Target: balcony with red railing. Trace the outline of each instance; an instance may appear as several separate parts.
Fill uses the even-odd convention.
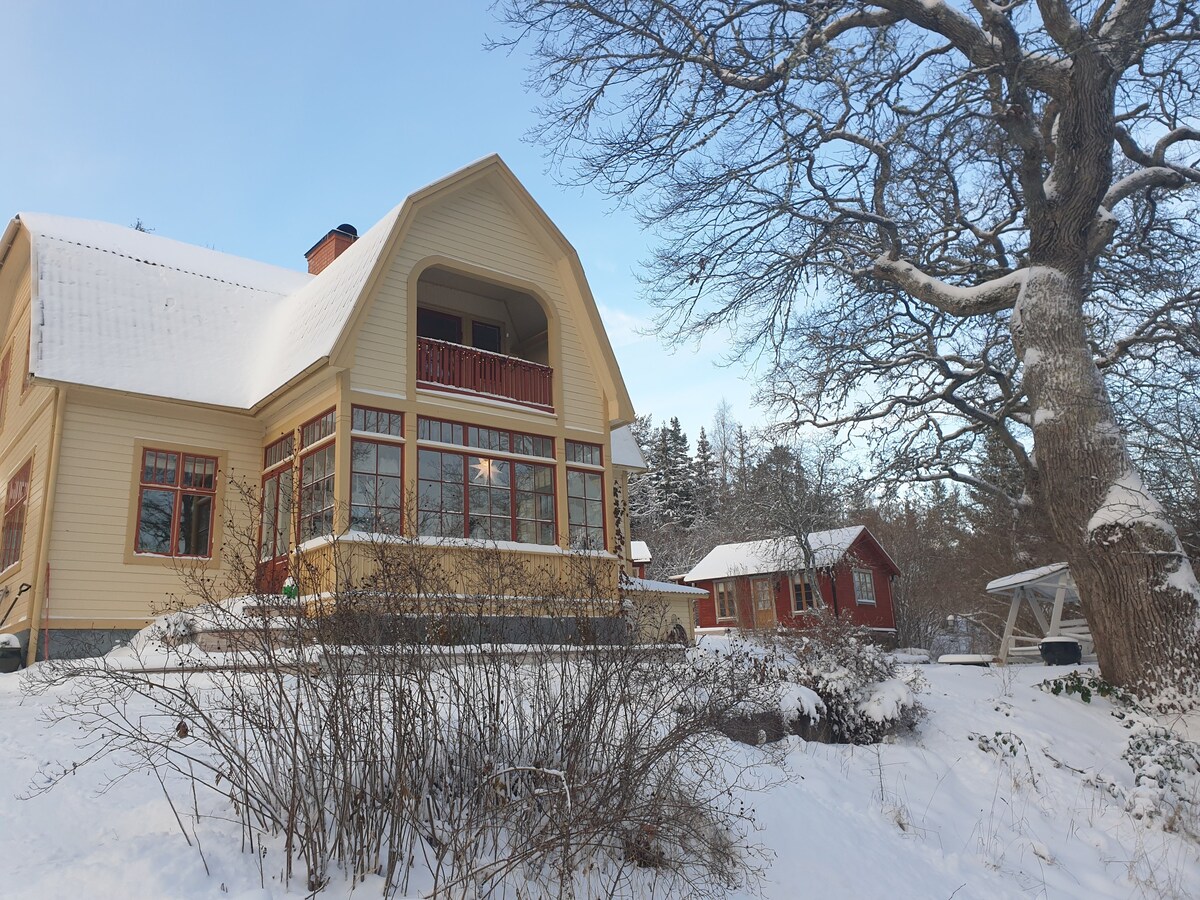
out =
[[[535,362],[454,343],[423,337],[417,337],[417,381],[419,387],[505,400],[553,413],[552,368]]]

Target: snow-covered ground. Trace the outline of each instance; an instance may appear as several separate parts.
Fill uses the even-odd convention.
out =
[[[759,888],[742,892],[740,897],[956,898],[1200,897],[1200,846],[1181,832],[1199,823],[1133,818],[1125,798],[1135,790],[1133,771],[1121,757],[1130,735],[1107,700],[1049,695],[1035,685],[1062,670],[1033,666],[1002,669],[922,666],[928,686],[920,698],[929,711],[917,732],[876,747],[827,746],[791,738],[766,750],[739,746],[734,752],[755,765],[758,788],[748,787],[744,800],[755,812],[766,867]],[[203,856],[187,843],[156,779],[140,772],[108,786],[121,772],[112,761],[80,768],[47,793],[35,792],[41,778],[86,757],[75,732],[46,727],[41,715],[54,696],[25,696],[19,675],[0,676],[0,866],[7,889],[27,897],[277,898],[306,896],[300,878],[286,891],[278,882],[279,858],[241,854],[238,824],[207,817],[195,829]],[[221,798],[199,796],[201,810],[219,814]],[[354,891],[356,897],[378,896],[378,883],[366,882]],[[322,897],[347,897],[350,884],[334,884]]]

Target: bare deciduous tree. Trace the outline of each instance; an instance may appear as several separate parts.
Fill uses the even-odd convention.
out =
[[[517,31],[501,44],[526,42],[539,60],[533,81],[546,99],[539,137],[584,180],[630,198],[666,239],[647,276],[649,294],[680,337],[732,323],[744,349],[769,347],[779,364],[767,396],[799,423],[866,432],[890,474],[971,481],[965,465],[987,434],[998,437],[1024,470],[1023,501],[1043,505],[1074,569],[1106,678],[1145,691],[1195,688],[1200,662],[1197,583],[1177,535],[1134,467],[1112,399],[1112,386],[1145,373],[1145,359],[1169,355],[1187,369],[1195,349],[1195,261],[1200,238],[1192,216],[1200,131],[1195,127],[1200,86],[1200,13],[1177,0],[724,0],[508,0],[501,14]]]

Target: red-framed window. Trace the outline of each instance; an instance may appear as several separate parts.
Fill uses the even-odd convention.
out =
[[[217,458],[208,456],[147,448],[142,453],[135,552],[166,556],[211,558],[216,499]]]
[[[2,533],[0,537],[0,570],[5,570],[20,562],[32,465],[32,459],[27,461],[9,481],[7,486]]]
[[[264,470],[267,470],[281,463],[294,455],[294,434],[289,433],[271,444],[264,451]]]
[[[284,556],[288,553],[291,536],[293,501],[293,469],[288,465],[265,475],[263,481],[262,514],[260,541],[260,561],[264,562]]]
[[[600,445],[569,440],[565,444],[567,462],[571,463],[595,466],[603,466],[602,449]]]
[[[300,458],[300,513],[298,522],[299,538],[303,540],[332,533],[334,524],[334,492],[336,445],[332,441]]]
[[[553,438],[534,434],[469,425],[462,423],[426,417],[418,417],[418,440],[432,441],[490,451],[552,459],[555,455]]]
[[[607,548],[606,540],[604,508],[603,476],[601,472],[568,468],[567,473],[567,493],[569,540],[573,547],[602,550]]]
[[[301,425],[301,448],[307,448],[334,434],[336,426],[336,414],[335,409],[331,409]]]
[[[351,492],[350,525],[352,530],[384,534],[400,534],[402,529],[402,444],[357,438],[351,442]]]
[[[352,431],[378,434],[398,438],[403,437],[403,414],[398,412],[376,408],[354,405],[352,409]]]
[[[427,536],[458,537],[552,545],[556,539],[554,465],[425,448],[418,450],[418,533]]]

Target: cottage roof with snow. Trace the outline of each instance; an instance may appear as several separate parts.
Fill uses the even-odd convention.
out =
[[[741,576],[800,570],[804,568],[804,554],[799,541],[794,535],[763,540],[719,545],[698,562],[682,579],[686,583],[717,580]],[[896,575],[899,569],[878,543],[865,526],[860,525],[824,531],[809,533],[808,538],[816,569],[834,566],[846,559],[854,544],[865,537],[875,544]]]

